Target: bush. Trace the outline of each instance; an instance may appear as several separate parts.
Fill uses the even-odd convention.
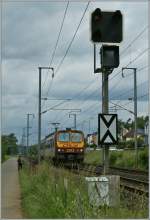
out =
[[[141,167],[145,169],[148,169],[149,155],[148,148],[146,148],[141,152],[139,154],[139,162]]]
[[[115,153],[111,153],[109,158],[109,162],[112,167],[113,164],[114,166],[117,160],[117,154]]]
[[[138,147],[143,147],[144,145],[144,140],[141,136],[139,139],[138,137],[137,144]]]
[[[130,149],[134,148],[134,140],[128,140],[130,141],[126,141],[126,148],[130,148]]]
[[[117,149],[125,149],[126,145],[126,141],[120,141],[118,145],[117,144]]]

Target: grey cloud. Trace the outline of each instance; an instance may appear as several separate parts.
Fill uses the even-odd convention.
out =
[[[34,4],[21,3],[17,5],[13,3],[8,4],[4,11],[3,28],[3,112],[5,120],[6,130],[10,131],[9,127],[16,126],[22,126],[26,125],[26,114],[29,112],[37,112],[38,88],[38,65],[46,66],[49,64],[50,58],[54,48],[61,23],[66,4],[62,3],[54,3],[39,3],[38,6]],[[93,47],[90,41],[89,30],[89,18],[90,12],[99,6],[103,10],[109,9],[114,10],[119,8],[123,11],[125,18],[124,40],[119,47],[121,52],[146,25],[147,17],[147,12],[146,3],[136,4],[131,3],[116,2],[112,4],[104,2],[92,2],[87,12],[75,39],[65,60],[58,73],[54,78],[53,86],[49,94],[50,97],[69,98],[76,96],[71,102],[61,106],[80,107],[84,110],[89,109],[88,111],[79,116],[79,120],[85,119],[89,117],[93,109],[88,106],[94,105],[95,112],[100,110],[101,92],[101,75],[93,75]],[[69,4],[68,12],[58,46],[53,64],[55,71],[58,64],[64,55],[70,41],[81,17],[84,9],[87,3],[75,2]],[[120,67],[113,72],[111,78],[121,69],[121,67],[130,62],[130,55],[134,58],[143,48],[147,46],[147,37],[145,32],[142,38],[137,41],[132,46],[132,55],[129,48],[121,58],[120,63]],[[50,112],[42,116],[43,136],[45,132],[45,125],[48,121],[53,120],[59,115],[58,119],[63,123],[63,118],[68,119],[68,115],[63,117],[66,112]],[[111,93],[111,98],[119,95],[124,92],[129,90],[133,85],[132,80],[124,79]],[[138,67],[147,65],[146,53],[141,59],[134,63],[134,67]],[[138,74],[138,83],[142,82],[147,79],[148,72],[145,70]],[[51,73],[46,79],[46,83],[42,91],[43,96],[51,80]],[[147,86],[145,83],[138,91],[138,95],[143,94],[147,91]],[[119,76],[110,81],[110,88],[119,81],[120,73]],[[95,81],[93,85],[83,92],[82,89],[91,82]],[[42,109],[52,106],[55,103],[47,102]],[[34,123],[34,129],[37,130],[37,118]],[[46,72],[42,74],[42,83],[46,76]],[[119,98],[123,101],[127,99],[126,95]],[[69,126],[73,121],[67,120]],[[21,129],[14,130],[19,133]],[[147,101],[147,97],[141,99]],[[98,59],[96,64],[99,65]]]

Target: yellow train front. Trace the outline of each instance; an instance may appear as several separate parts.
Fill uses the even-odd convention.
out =
[[[84,146],[85,148],[84,136],[83,132],[78,130],[59,130],[61,131],[57,131],[54,136],[54,146],[55,152],[54,161],[60,161],[67,162],[71,161],[79,163],[84,161]]]

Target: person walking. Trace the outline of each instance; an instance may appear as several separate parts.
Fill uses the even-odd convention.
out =
[[[22,170],[22,163],[21,156],[19,156],[17,161],[18,165],[18,172],[21,168]]]

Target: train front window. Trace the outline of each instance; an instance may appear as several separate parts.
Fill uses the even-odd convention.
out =
[[[81,142],[82,140],[82,134],[78,133],[71,133],[71,142]]]
[[[58,137],[58,141],[67,142],[69,142],[69,133],[64,133],[66,132],[62,133],[59,133]]]

